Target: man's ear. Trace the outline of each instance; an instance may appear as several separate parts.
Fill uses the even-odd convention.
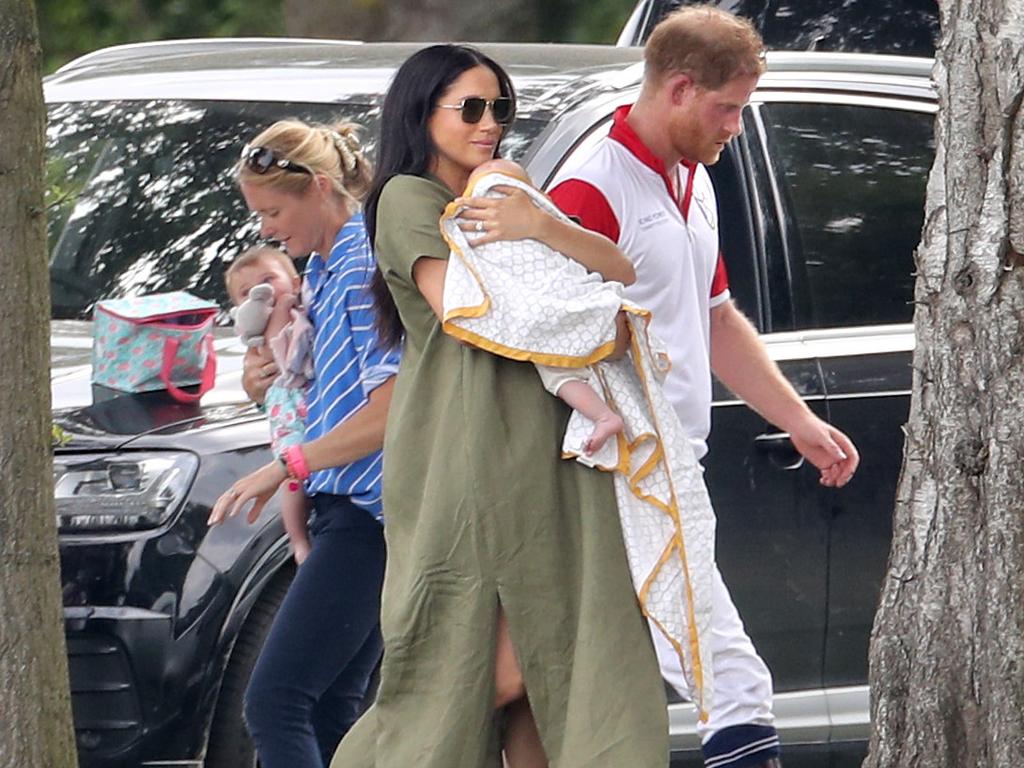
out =
[[[667,77],[664,85],[669,95],[671,102],[676,105],[680,104],[686,97],[691,95],[697,86],[692,77],[688,73],[679,72]]]

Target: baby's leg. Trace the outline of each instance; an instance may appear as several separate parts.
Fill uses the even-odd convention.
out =
[[[281,510],[281,516],[284,527],[289,539],[296,563],[301,565],[310,552],[311,546],[307,525],[308,521],[308,503],[307,498],[300,484],[290,480],[284,483]],[[294,482],[295,488],[290,487]]]
[[[559,387],[557,394],[562,400],[585,416],[595,424],[594,429],[584,445],[584,452],[589,455],[601,449],[609,438],[623,430],[624,424],[620,416],[610,409],[587,382],[579,379],[569,379]]]
[[[271,448],[275,456],[281,458],[289,447],[303,444],[305,437],[305,417],[306,413],[305,392],[302,387],[288,387],[276,382],[267,390],[265,403],[271,434]],[[308,517],[308,500],[300,483],[290,479],[284,483],[281,510],[282,521],[290,542],[296,562],[301,565],[311,551],[311,545],[307,527]]]

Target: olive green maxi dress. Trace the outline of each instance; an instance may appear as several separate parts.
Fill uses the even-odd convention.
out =
[[[500,721],[493,713],[496,620],[499,604],[504,609],[533,710],[551,768],[660,768],[668,763],[668,731],[665,694],[651,642],[631,585],[617,514],[612,476],[560,458],[562,438],[569,408],[545,391],[534,367],[469,347],[444,334],[438,319],[413,283],[412,268],[418,257],[449,258],[437,222],[453,194],[432,177],[398,176],[387,183],[378,202],[375,253],[395,300],[407,335],[390,411],[384,446],[384,508],[388,558],[381,611],[385,650],[377,701],[345,737],[330,768],[492,768],[499,765]]]

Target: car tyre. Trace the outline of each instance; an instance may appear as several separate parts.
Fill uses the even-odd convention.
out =
[[[294,568],[285,568],[276,575],[261,593],[239,633],[226,667],[211,726],[204,768],[255,768],[259,763],[243,719],[244,696],[251,674],[278,610],[282,603],[294,576]]]

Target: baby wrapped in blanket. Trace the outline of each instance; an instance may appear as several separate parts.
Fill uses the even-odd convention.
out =
[[[459,204],[451,203],[441,218],[441,231],[452,250],[445,276],[443,330],[461,341],[502,356],[535,363],[546,387],[573,407],[562,448],[563,456],[614,474],[621,525],[633,582],[642,609],[650,624],[663,674],[682,694],[696,703],[701,719],[706,719],[713,691],[709,650],[715,521],[698,462],[675,413],[661,392],[661,382],[670,365],[660,345],[648,332],[649,312],[622,301],[622,284],[607,281],[537,240],[507,240],[474,245],[472,232],[462,231]],[[502,196],[508,186],[524,191],[534,204],[564,221],[566,217],[536,188],[518,165],[497,159],[478,167],[469,182],[464,196]],[[631,337],[628,354],[616,360],[608,359],[614,350],[618,313],[625,312]]]

